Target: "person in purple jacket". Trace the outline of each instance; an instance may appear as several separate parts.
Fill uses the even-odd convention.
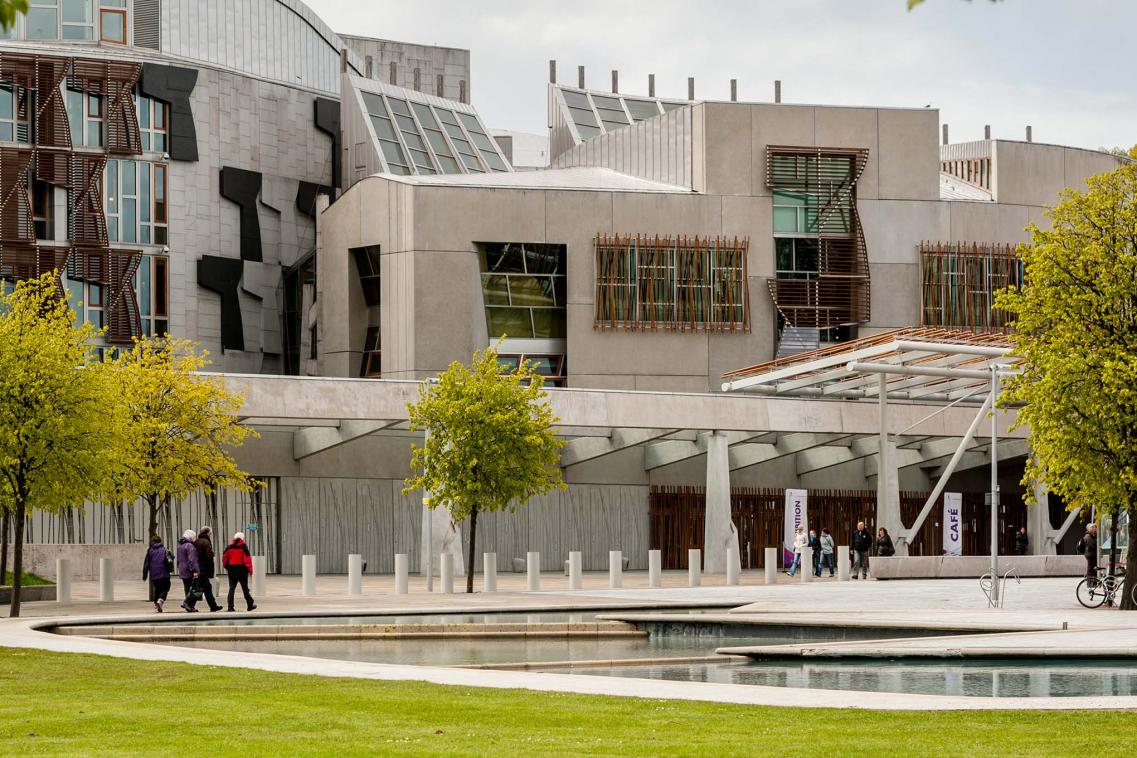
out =
[[[154,535],[151,539],[143,564],[143,580],[149,580],[153,588],[154,605],[157,612],[161,613],[171,585],[171,570],[173,566],[173,556],[162,542],[161,537]]]
[[[198,612],[195,607],[196,598],[192,591],[200,574],[197,550],[195,545],[196,533],[192,530],[186,530],[179,542],[177,553],[178,570],[179,576],[182,580],[185,593],[185,599],[180,606],[189,613]]]

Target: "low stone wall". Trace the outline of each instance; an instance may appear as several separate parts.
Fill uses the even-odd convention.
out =
[[[52,580],[56,579],[56,558],[65,558],[71,560],[72,578],[76,580],[99,579],[99,563],[101,558],[112,558],[114,579],[137,579],[141,581],[143,560],[146,548],[140,544],[118,545],[46,544],[26,544],[23,549],[23,570]],[[10,571],[12,565],[11,548],[7,565]]]
[[[44,601],[52,601],[56,599],[55,585],[35,585],[23,587],[21,591],[21,602]],[[11,601],[12,588],[8,586],[0,586],[0,605],[9,605]]]
[[[870,574],[877,579],[972,578],[977,578],[990,571],[990,556],[916,556],[912,557],[874,557],[870,559]],[[1076,555],[1050,555],[1046,556],[1000,556],[998,564],[1000,576],[1013,568],[1020,577],[1061,576],[1079,576],[1085,573],[1085,559]]]

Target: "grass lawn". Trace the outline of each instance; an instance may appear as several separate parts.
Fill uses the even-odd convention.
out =
[[[22,572],[22,586],[26,587],[30,586],[49,585],[54,585],[53,581],[44,578],[34,573],[28,572]],[[0,586],[11,586],[14,576],[13,572],[5,571],[2,581],[0,581]]]
[[[260,755],[485,754],[521,756],[552,754],[751,756],[857,755],[862,756],[934,755],[985,758],[996,756],[1132,755],[1137,714],[1130,712],[883,712],[825,709],[791,709],[440,686],[422,683],[351,680],[0,648],[0,753],[7,755]]]

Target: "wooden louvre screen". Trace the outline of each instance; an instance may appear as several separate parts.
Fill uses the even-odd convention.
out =
[[[869,153],[868,149],[848,149],[770,146],[767,150],[767,184],[770,188],[801,196],[808,211],[809,227],[805,236],[818,242],[818,263],[816,275],[797,278],[776,278],[768,280],[771,296],[786,326],[828,328],[867,322],[870,317],[870,278],[867,251],[856,202],[856,185],[866,166]]]
[[[595,244],[596,288],[595,329],[661,330],[730,333],[750,332],[750,317],[747,262],[749,238],[628,235],[597,234]]]
[[[1024,267],[1016,252],[1016,245],[995,243],[929,242],[924,240],[919,247],[921,266],[921,326],[962,327],[975,330],[1007,330],[1010,314],[994,309],[995,295],[999,290],[1023,285]]]

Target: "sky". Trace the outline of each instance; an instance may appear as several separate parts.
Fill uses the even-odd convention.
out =
[[[560,82],[575,85],[577,65],[585,65],[588,88],[610,90],[612,69],[618,70],[621,92],[646,94],[648,73],[656,74],[657,95],[685,98],[687,77],[694,76],[698,99],[727,100],[730,78],[738,79],[740,101],[772,102],[774,79],[782,80],[782,102],[938,108],[954,142],[980,139],[987,123],[996,138],[1023,139],[1026,125],[1031,124],[1035,141],[1095,148],[1137,144],[1136,0],[930,0],[908,13],[905,0],[601,0],[417,0],[304,0],[336,31],[403,41],[465,48],[471,51],[471,100],[490,127],[540,133],[547,130],[546,88],[549,59],[557,59]]]

